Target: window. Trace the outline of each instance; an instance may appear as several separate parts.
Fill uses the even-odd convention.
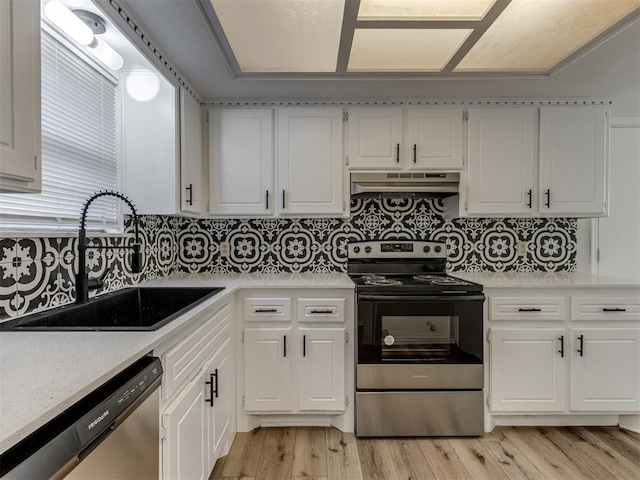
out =
[[[77,229],[83,204],[90,195],[100,190],[118,188],[116,117],[116,82],[78,54],[65,42],[55,37],[49,29],[42,27],[42,192],[38,194],[12,194],[0,195],[0,228],[6,231],[71,231]],[[89,210],[88,224],[90,228],[111,231],[120,230],[122,221],[119,206],[113,198],[104,198],[94,203]]]

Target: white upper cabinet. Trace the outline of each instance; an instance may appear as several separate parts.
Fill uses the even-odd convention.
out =
[[[375,169],[390,170],[401,169],[404,162],[401,160],[403,112],[402,108],[369,108],[349,108],[348,131],[349,143],[348,147],[349,169]]]
[[[210,212],[214,214],[268,215],[273,213],[275,202],[273,184],[273,113],[271,109],[210,109],[209,114],[210,192]]]
[[[0,192],[39,192],[41,188],[41,132],[40,23],[40,1],[2,0],[0,4]]]
[[[535,164],[536,110],[532,107],[470,107],[469,111],[468,132],[468,214],[534,214],[537,210],[535,203]]]
[[[408,170],[428,170],[432,169],[451,170],[460,170],[463,166],[463,108],[413,108],[408,110],[408,121],[407,136],[408,158]]]
[[[571,106],[569,107],[540,107],[539,191],[538,201],[540,214],[547,216],[607,216],[608,181],[607,174],[608,148],[608,112],[604,106]]]
[[[349,141],[348,153],[350,170],[460,170],[463,166],[464,128],[464,108],[423,108],[362,107],[349,109],[348,125]]]
[[[298,215],[305,214],[328,215],[342,214],[346,207],[343,201],[343,145],[342,141],[343,121],[343,108],[327,107],[316,108],[278,108],[278,189],[277,208],[282,215]]]
[[[203,159],[202,152],[202,116],[200,104],[182,87],[180,93],[180,124],[181,138],[180,153],[181,179],[181,211],[186,212],[200,214],[205,211],[206,196],[204,194],[204,188],[202,172]]]

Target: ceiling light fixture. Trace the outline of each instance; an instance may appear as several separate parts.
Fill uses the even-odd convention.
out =
[[[124,59],[103,39],[97,38],[96,35],[100,35],[106,33],[106,24],[104,19],[95,13],[84,10],[75,9],[73,11],[68,8],[59,0],[52,0],[45,5],[45,13],[47,17],[51,21],[66,34],[76,42],[86,47],[89,53],[109,68],[116,71],[121,69],[124,64]]]

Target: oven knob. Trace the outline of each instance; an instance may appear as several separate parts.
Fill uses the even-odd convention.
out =
[[[435,252],[438,253],[440,253],[442,249],[441,246],[436,246],[435,248]]]
[[[426,253],[430,252],[431,248],[430,250],[430,246],[426,245],[428,246],[424,246],[423,249],[423,251]]]
[[[370,253],[372,249],[370,248],[372,247],[369,246],[365,247],[365,251],[366,253]]]
[[[360,248],[359,246],[355,246],[354,248],[354,252],[357,253],[359,253],[361,249]]]

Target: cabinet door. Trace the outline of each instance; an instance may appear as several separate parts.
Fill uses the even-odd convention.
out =
[[[491,410],[497,412],[560,412],[566,409],[566,353],[567,339],[564,329],[520,329],[492,328],[490,347],[490,398]]]
[[[300,410],[344,411],[345,407],[345,367],[344,363],[345,355],[345,328],[299,328],[299,340],[302,344],[299,353],[299,383],[298,402]]]
[[[39,192],[41,188],[41,145],[40,132],[41,128],[40,89],[40,1],[3,0],[0,4],[0,192]]]
[[[343,214],[343,198],[342,127],[343,118],[342,108],[328,108],[281,108],[278,112],[279,118],[278,169],[279,189],[277,203],[279,212],[283,214],[301,215],[308,214]]]
[[[402,137],[402,124],[403,112],[401,108],[366,108],[349,108],[348,129],[349,133],[348,162],[349,169],[402,169],[401,159]]]
[[[201,109],[199,103],[182,87],[180,91],[181,131],[181,210],[190,213],[203,213],[205,200],[203,193],[202,170],[202,131]]]
[[[418,108],[408,110],[408,129],[407,133],[408,153],[408,169],[450,169],[454,170],[463,168],[463,108]]]
[[[291,375],[291,356],[297,354],[292,344],[292,328],[246,328],[244,332],[245,390],[245,411],[291,411],[292,380]]]
[[[640,411],[640,328],[618,329],[586,329],[573,329],[572,341],[571,388],[571,411]]]
[[[235,371],[231,349],[231,340],[227,339],[214,356],[208,366],[209,379],[207,399],[213,398],[212,407],[207,409],[208,424],[208,472],[212,470],[217,459],[227,454],[231,445],[235,431]]]
[[[469,108],[468,139],[468,163],[469,167],[468,194],[468,213],[473,214],[532,214],[534,210],[534,162],[535,110],[531,108],[474,108]]]
[[[606,107],[574,106],[576,107],[540,107],[539,193],[538,199],[540,215],[606,216],[606,206],[608,183],[606,168],[608,155],[608,119]]]
[[[273,142],[272,109],[233,109],[221,110],[211,109],[209,113],[210,192],[210,211],[215,214],[264,215],[273,213],[276,200],[273,188]]]
[[[207,467],[207,439],[205,427],[207,420],[207,411],[205,383],[208,379],[208,371],[204,368],[191,383],[187,385],[183,391],[164,412],[162,423],[167,437],[163,440],[163,478],[168,480],[179,479],[207,479],[209,474]]]

